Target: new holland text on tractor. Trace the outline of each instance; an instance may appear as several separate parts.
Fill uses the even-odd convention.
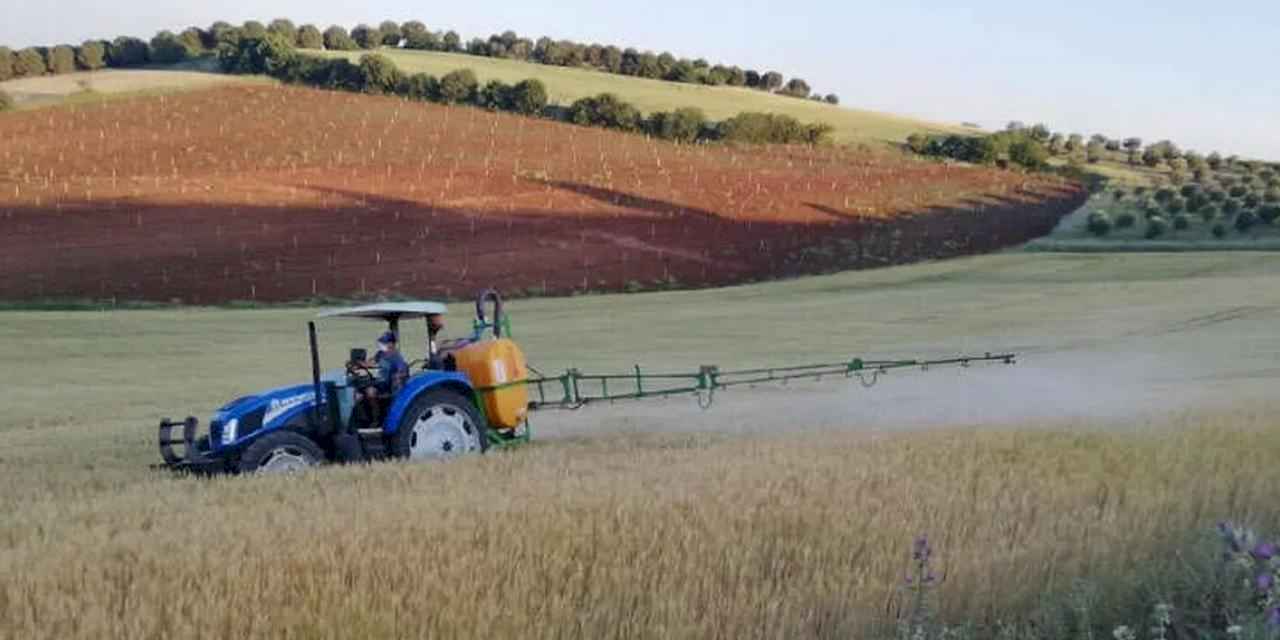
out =
[[[385,322],[390,333],[398,336],[403,322],[424,319],[428,334],[422,358],[409,363],[409,374],[381,384],[363,349],[353,349],[344,368],[321,372],[315,322],[308,323],[312,374],[310,383],[275,388],[236,399],[217,410],[203,433],[196,418],[160,421],[158,446],[166,468],[202,473],[288,472],[328,462],[356,462],[392,458],[423,460],[455,457],[528,442],[532,435],[528,413],[540,409],[575,409],[595,402],[695,394],[703,407],[709,407],[716,391],[730,387],[836,376],[855,378],[868,387],[882,374],[895,369],[990,362],[1014,363],[1014,354],[989,354],[930,360],[851,360],[804,365],[724,371],[705,365],[696,372],[650,373],[637,368],[622,374],[585,374],[573,368],[558,376],[531,375],[523,353],[510,336],[510,322],[494,289],[479,295],[471,337],[441,346],[437,344],[438,318],[447,312],[445,305],[434,302],[382,303],[324,312],[320,318],[355,318]],[[492,302],[492,319],[485,312]]]

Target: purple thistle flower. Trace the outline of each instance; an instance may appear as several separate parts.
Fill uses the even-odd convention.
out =
[[[927,561],[932,553],[926,536],[922,535],[915,540],[913,547],[913,559],[917,561]]]
[[[1271,627],[1280,627],[1280,607],[1274,607],[1267,612],[1266,619],[1266,624]]]
[[[1271,573],[1264,573],[1257,576],[1256,581],[1256,586],[1259,591],[1265,592],[1270,590],[1274,583],[1274,579]]]
[[[1251,553],[1256,560],[1264,561],[1269,560],[1277,554],[1277,548],[1275,544],[1267,542],[1263,542],[1255,546]]]

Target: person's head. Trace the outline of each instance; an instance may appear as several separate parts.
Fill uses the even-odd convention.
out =
[[[434,333],[443,329],[445,325],[444,320],[444,316],[441,314],[429,314],[427,317],[427,322],[429,330]]]
[[[388,331],[380,336],[377,341],[379,349],[384,352],[394,352],[397,347],[397,338],[393,332]]]

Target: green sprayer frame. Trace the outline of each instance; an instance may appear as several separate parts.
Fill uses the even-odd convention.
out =
[[[529,409],[577,409],[593,403],[687,395],[696,395],[700,406],[705,409],[710,408],[716,391],[741,386],[788,382],[794,380],[816,380],[836,376],[857,380],[865,387],[873,386],[881,375],[893,370],[953,365],[967,367],[974,363],[999,362],[1014,364],[1015,354],[985,354],[978,356],[966,356],[929,360],[866,360],[858,358],[840,362],[733,370],[722,370],[717,366],[702,366],[697,373],[646,373],[637,364],[629,374],[585,374],[577,369],[570,369],[560,376],[540,376],[511,384],[531,386]]]
[[[718,366],[703,365],[697,372],[649,373],[636,364],[629,374],[584,374],[575,367],[558,376],[546,376],[530,367],[536,377],[475,389],[482,394],[522,385],[530,388],[528,410],[558,409],[575,410],[594,403],[688,395],[695,395],[701,408],[708,409],[713,405],[715,392],[734,387],[787,382],[794,380],[817,380],[836,376],[857,380],[864,387],[874,386],[882,375],[894,370],[948,366],[968,367],[975,363],[1000,362],[1013,365],[1017,355],[1010,353],[977,355],[935,359],[873,360],[857,358],[839,362],[722,371]],[[501,312],[500,302],[495,309],[493,322],[487,322],[479,302],[478,315],[473,327],[475,340],[487,329],[493,329],[496,336],[511,336],[510,317]],[[519,433],[501,434],[490,430],[490,446],[502,447],[526,443],[532,439],[532,428],[527,419]],[[476,402],[483,413],[483,402]]]

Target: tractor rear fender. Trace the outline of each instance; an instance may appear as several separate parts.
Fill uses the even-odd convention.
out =
[[[443,388],[452,390],[475,402],[474,390],[468,378],[460,372],[428,371],[412,377],[397,394],[385,419],[383,429],[386,434],[395,434],[404,414],[415,400],[424,393],[433,389]]]

